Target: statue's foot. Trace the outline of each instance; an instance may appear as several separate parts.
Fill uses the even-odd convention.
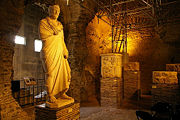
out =
[[[60,97],[63,99],[69,99],[70,100],[74,98],[68,96],[65,94],[64,94]]]
[[[49,96],[49,102],[54,103],[58,100],[53,96]]]

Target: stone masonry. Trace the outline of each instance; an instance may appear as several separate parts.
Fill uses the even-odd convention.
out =
[[[123,76],[124,74],[124,97],[125,101],[127,99],[137,99],[139,95],[140,89],[140,70],[139,63],[137,62],[129,62],[125,64],[124,67]]]
[[[165,102],[173,104],[173,105],[180,104],[180,88],[178,84],[177,73],[178,72],[171,71],[153,71],[153,81],[152,90],[153,104],[159,102]],[[170,66],[165,66],[169,69],[168,70],[172,67],[172,64],[170,68]]]
[[[173,71],[177,72],[178,82],[180,85],[180,64],[166,64],[166,70],[169,71]]]
[[[102,75],[100,88],[101,94],[101,106],[105,106],[118,107],[120,106],[122,99],[123,92],[122,89],[123,84],[122,81],[122,55],[120,54],[102,54],[101,57],[101,75]]]
[[[0,15],[1,13],[0,20],[1,18],[0,27],[0,119],[5,120],[27,120],[31,119],[27,116],[27,113],[22,110],[22,109],[15,100],[12,96],[11,89],[11,81],[13,77],[13,60],[14,46],[13,42],[14,36],[17,32],[20,27],[22,18],[24,3],[24,1],[22,0],[17,0],[13,1],[8,0],[4,1],[0,1]]]
[[[158,84],[177,84],[178,82],[177,76],[177,72],[169,71],[153,71],[153,83]]]
[[[152,100],[153,104],[159,102],[166,102],[174,105],[179,104],[180,104],[180,89],[179,85],[175,84],[154,84],[152,87]]]
[[[79,120],[80,116],[80,112],[79,107],[80,109],[80,104],[78,103],[74,103],[60,108],[49,108],[45,107],[45,104],[39,105],[36,106],[35,115],[36,113],[36,120]]]

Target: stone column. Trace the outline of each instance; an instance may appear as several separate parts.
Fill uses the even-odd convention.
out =
[[[105,107],[109,106],[114,107],[119,107],[121,103],[122,97],[122,55],[120,54],[116,54],[110,53],[108,54],[102,54],[101,57],[101,76],[102,76],[100,84],[101,96],[101,106]]]
[[[129,62],[125,64],[124,67],[123,76],[124,74],[124,99],[129,100],[137,99],[139,97],[140,93],[140,70],[139,63],[137,62]]]

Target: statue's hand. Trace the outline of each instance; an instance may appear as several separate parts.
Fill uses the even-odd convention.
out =
[[[58,32],[56,31],[55,30],[54,35],[58,35]]]
[[[68,59],[68,54],[63,56],[65,57],[63,58]]]
[[[64,50],[64,58],[67,59],[68,59],[68,51],[66,50]]]

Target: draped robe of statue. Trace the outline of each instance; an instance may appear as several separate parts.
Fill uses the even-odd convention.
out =
[[[48,92],[48,94],[55,96],[59,94],[63,91],[67,90],[69,87],[71,77],[70,73],[71,71],[67,59],[65,59],[64,55],[68,55],[68,51],[65,44],[64,39],[63,27],[61,23],[57,21],[54,21],[48,17],[45,17],[47,18],[41,20],[40,23],[39,30],[41,39],[43,43],[41,54],[42,60],[43,58],[44,65],[43,65],[47,76],[46,80],[46,84]],[[55,32],[59,34],[55,35]]]

